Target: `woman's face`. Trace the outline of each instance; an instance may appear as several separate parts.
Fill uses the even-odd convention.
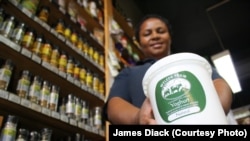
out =
[[[150,18],[146,20],[145,20],[143,24],[141,25],[139,35],[140,43],[142,50],[146,56],[151,58],[160,59],[168,55],[170,52],[171,39],[168,28],[164,22],[157,18]]]

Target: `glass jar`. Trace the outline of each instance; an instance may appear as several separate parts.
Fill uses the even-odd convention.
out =
[[[49,63],[52,51],[52,46],[50,42],[50,41],[47,40],[43,45],[41,51],[41,56],[42,60]]]
[[[41,81],[42,83],[41,77],[36,75],[35,77],[34,75],[33,81],[30,87],[29,91],[28,98],[30,101],[35,103],[38,104],[38,101],[41,94],[40,95],[41,89]]]
[[[44,44],[42,36],[38,35],[40,36],[37,36],[32,46],[32,47],[31,51],[38,56],[41,57],[41,50]]]
[[[39,100],[39,104],[43,107],[48,108],[48,104],[50,96],[50,85],[48,81],[44,80],[43,83],[41,91],[41,95]]]
[[[52,133],[53,132],[52,129],[48,128],[43,128],[41,131],[41,140],[39,141],[51,141]]]
[[[28,130],[23,128],[19,128],[17,137],[16,141],[28,141],[29,135],[29,131]]]
[[[17,116],[12,115],[8,115],[7,120],[5,123],[3,128],[2,129],[0,137],[0,141],[15,141],[17,131],[17,127],[18,121],[19,120]]]
[[[38,18],[46,23],[48,22],[49,12],[50,14],[50,8],[47,6],[42,6],[38,15]]]
[[[15,25],[15,20],[14,22],[15,18],[14,16],[10,16],[5,20],[4,21],[2,25],[0,30],[1,32],[0,33],[4,36],[8,38],[9,38],[10,35],[13,30]]]
[[[19,24],[13,31],[10,36],[11,40],[18,44],[20,44],[23,38],[25,31],[25,24],[21,22],[20,24],[19,22]]]
[[[40,1],[41,0],[22,0],[21,3],[22,7],[23,7],[33,14],[35,14],[37,10],[38,5]]]
[[[60,88],[58,86],[54,85],[52,85],[51,90],[49,101],[49,109],[53,111],[57,111],[58,104],[59,94],[59,90]]]
[[[70,118],[74,118],[74,108],[75,110],[74,96],[71,94],[69,94],[68,97],[66,104],[66,115]]]
[[[28,28],[25,33],[23,37],[21,42],[21,46],[26,48],[30,50],[30,49],[32,46],[33,45],[35,36],[35,32],[31,29]]]
[[[58,64],[60,55],[59,53],[59,49],[56,45],[55,47],[53,47],[51,54],[50,60],[50,64],[55,67],[58,68]]]
[[[101,107],[94,107],[93,112],[93,126],[97,128],[97,129],[101,129],[102,125],[102,114],[101,116],[102,111]]]
[[[4,64],[0,70],[0,89],[5,90],[7,90],[12,74],[13,66],[12,60],[8,59],[7,59]]]
[[[63,19],[59,19],[57,23],[55,28],[56,32],[62,35],[64,35],[65,25]]]
[[[68,60],[67,57],[66,53],[62,51],[59,58],[58,64],[59,64],[58,68],[60,69],[58,70],[66,73],[66,69]]]
[[[29,71],[28,70],[24,70],[23,69],[22,74],[19,80],[18,79],[18,84],[16,89],[17,93],[18,96],[22,98],[27,98],[28,92],[29,92],[30,82],[30,75],[31,75]]]

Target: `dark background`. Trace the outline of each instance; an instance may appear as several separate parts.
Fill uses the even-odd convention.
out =
[[[250,104],[250,31],[250,0],[127,0],[123,3],[119,0],[114,0],[113,5],[126,17],[131,18],[133,25],[135,25],[142,16],[149,13],[159,14],[166,17],[171,23],[173,31],[173,42],[172,46],[173,52],[190,52],[197,53],[209,59],[213,55],[227,49],[230,51],[243,91],[233,95],[232,109],[233,109]]]

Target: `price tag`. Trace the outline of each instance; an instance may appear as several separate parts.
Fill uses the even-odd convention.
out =
[[[103,136],[104,138],[105,134],[104,130],[99,130],[99,135]]]
[[[58,119],[60,119],[60,114],[58,112],[52,111],[51,114],[52,117]]]
[[[18,104],[20,104],[20,97],[15,94],[11,93],[9,93],[9,97],[8,100]]]
[[[2,90],[0,90],[0,97],[4,99],[8,99],[9,96],[8,91]]]
[[[51,68],[51,71],[57,74],[58,74],[58,70],[59,72],[58,68],[57,68],[54,66],[49,67]]]
[[[76,126],[77,126],[77,124],[76,120],[72,119],[70,119],[69,122],[71,125]]]
[[[85,130],[91,132],[91,127],[89,125],[85,125],[84,128]]]
[[[67,123],[70,122],[67,120],[69,120],[67,116],[65,115],[60,115],[60,120],[61,120]]]
[[[50,31],[50,27],[47,23],[43,22],[42,25],[47,31]]]
[[[66,78],[66,76],[67,76],[65,72],[61,71],[58,72],[58,73],[61,77]]]
[[[42,63],[42,67],[43,66],[49,70],[53,70],[51,69],[51,65],[47,62],[43,61]]]
[[[84,123],[80,121],[78,123],[78,127],[83,129],[84,125]]]
[[[32,13],[25,8],[23,7],[22,6],[21,10],[24,14],[31,18],[32,17]]]
[[[35,21],[42,26],[43,26],[43,21],[39,19],[39,18],[35,16],[33,19],[35,20],[33,21]]]
[[[81,84],[79,80],[74,80],[74,84],[79,87],[81,87]]]
[[[62,41],[65,42],[66,38],[65,40],[65,37],[59,34],[58,35],[57,37]]]
[[[84,84],[82,84],[81,87],[83,90],[87,91],[87,86]]]
[[[31,107],[31,102],[29,100],[22,98],[21,99],[21,105],[28,108]]]
[[[97,128],[93,127],[92,128],[92,132],[96,134],[99,134],[99,132]]]
[[[57,37],[58,35],[58,34],[52,27],[50,31],[50,32]]]
[[[64,8],[60,7],[59,10],[64,14],[66,14],[66,12]]]
[[[35,54],[33,53],[31,57],[31,59],[39,64],[41,63],[41,58]]]
[[[74,17],[70,17],[71,21],[73,21],[75,24],[77,21]]]
[[[30,58],[31,58],[32,52],[31,52],[26,48],[23,47],[21,50],[21,54],[22,54],[27,57]]]
[[[50,109],[43,107],[42,108],[42,113],[48,116],[52,115],[51,114],[51,113]]]
[[[31,109],[35,111],[40,112],[42,111],[42,107],[39,105],[35,103],[32,103],[31,105]]]
[[[67,80],[72,83],[74,83],[74,79],[71,75],[67,75]]]

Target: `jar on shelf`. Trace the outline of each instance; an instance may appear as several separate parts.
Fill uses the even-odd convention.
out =
[[[66,71],[68,59],[66,52],[62,51],[61,51],[58,63],[58,67],[59,71],[65,72],[66,74]]]
[[[81,119],[82,106],[81,101],[78,97],[75,97],[75,101],[74,112],[74,116],[76,121],[80,121]]]
[[[30,87],[28,95],[28,98],[30,101],[35,103],[38,104],[38,101],[41,94],[41,88],[42,78],[40,76],[36,75],[33,77],[33,80]]]
[[[52,46],[50,41],[46,40],[42,47],[41,51],[41,55],[42,61],[48,62],[49,63],[52,51]]]
[[[64,19],[59,19],[55,27],[55,31],[60,34],[63,35],[64,35],[65,25],[64,21],[62,20]]]
[[[30,50],[31,50],[31,48],[34,42],[35,34],[34,30],[30,28],[27,28],[21,42],[21,46],[26,48]]]
[[[14,141],[28,141],[29,137],[29,131],[27,129],[23,128],[19,128],[17,136],[17,139]]]
[[[53,130],[49,128],[44,128],[42,129],[40,135],[41,133],[41,140],[39,141],[51,141],[52,137],[51,139]]]
[[[66,71],[67,75],[74,77],[73,76],[74,66],[75,64],[72,56],[69,56],[67,62]]]
[[[15,17],[11,15],[12,16],[10,16],[5,20],[4,21],[1,27],[0,32],[2,35],[8,38],[9,38],[11,33],[13,30],[15,26]]]
[[[40,35],[38,35],[34,41],[33,45],[32,46],[32,50],[31,48],[32,53],[36,54],[37,56],[41,57],[41,51],[44,44],[43,37]]]
[[[51,91],[49,99],[49,105],[48,105],[50,110],[55,111],[57,111],[59,96],[59,92],[60,88],[56,85],[52,85],[51,90]]]
[[[7,59],[3,65],[0,70],[0,89],[5,90],[7,90],[12,74],[13,68],[13,63],[11,59]]]
[[[40,1],[41,0],[22,0],[21,3],[22,8],[23,7],[33,14],[35,14],[37,10],[38,5]]]
[[[75,110],[74,96],[72,94],[68,94],[66,105],[66,114],[68,117],[73,119],[74,117],[74,108]]]
[[[102,111],[101,107],[97,107],[99,106],[95,107],[94,108],[92,112],[93,112],[93,126],[97,128],[97,129],[101,129],[102,127],[102,114],[101,116]]]
[[[59,51],[59,47],[58,46],[54,46],[52,49],[50,60],[50,64],[55,67],[58,68],[59,57],[60,57]]]
[[[84,124],[87,124],[89,117],[89,111],[90,113],[89,108],[89,103],[87,101],[83,100],[81,101],[82,105],[81,119]]]
[[[14,42],[18,44],[20,44],[23,38],[25,31],[25,23],[21,22],[22,23],[19,23],[17,27],[13,29],[13,30],[10,36],[10,39]]]
[[[18,96],[22,98],[27,98],[28,93],[29,91],[30,83],[30,79],[31,75],[29,71],[28,70],[24,70],[23,69],[22,74],[19,80],[18,81],[17,87],[16,90]]]
[[[17,126],[19,118],[17,116],[13,115],[8,115],[7,120],[4,125],[1,131],[0,140],[3,141],[15,141],[16,136],[17,132]]]
[[[50,85],[48,81],[44,80],[42,86],[40,98],[39,97],[39,102],[40,106],[47,108],[48,108],[48,104],[50,96]]]
[[[38,14],[38,18],[44,22],[47,23],[48,21],[49,16],[50,12],[50,8],[47,6],[42,6],[40,9],[39,13]]]

